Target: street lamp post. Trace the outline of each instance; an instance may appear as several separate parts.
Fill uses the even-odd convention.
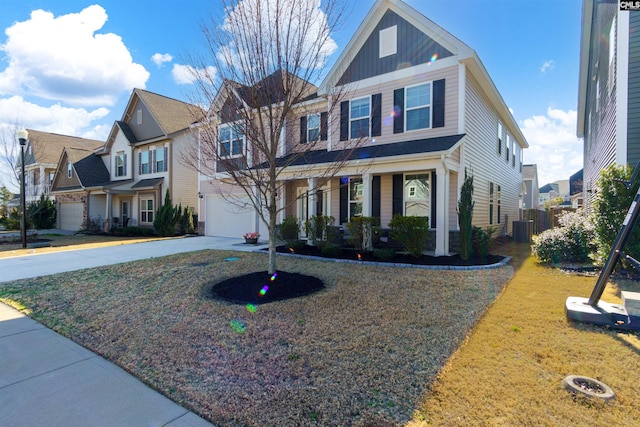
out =
[[[21,148],[21,234],[22,248],[27,248],[26,218],[26,206],[25,183],[25,168],[24,151],[25,147],[28,137],[28,132],[24,129],[22,129],[17,132],[19,141]]]

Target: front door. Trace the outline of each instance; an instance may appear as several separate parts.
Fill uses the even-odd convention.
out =
[[[297,209],[297,218],[299,219],[301,228],[300,231],[300,237],[306,237],[306,229],[305,224],[309,217],[308,194],[308,190],[305,186],[304,188],[299,188],[297,198],[298,196]]]
[[[130,206],[130,202],[128,201],[122,201],[121,206],[121,217],[122,225],[127,227],[130,216],[129,211]]]

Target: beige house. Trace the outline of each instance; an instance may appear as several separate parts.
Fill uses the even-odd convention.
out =
[[[522,153],[528,144],[479,58],[471,48],[402,1],[378,0],[366,17],[314,95],[299,106],[304,115],[289,118],[286,135],[300,135],[297,144],[305,144],[311,138],[318,140],[317,149],[300,161],[288,164],[286,159],[297,148],[290,137],[280,148],[282,163],[288,165],[280,175],[284,190],[279,196],[286,213],[303,220],[318,213],[333,216],[340,225],[357,216],[376,216],[384,229],[395,214],[429,217],[433,234],[432,247],[436,255],[448,255],[458,229],[456,208],[466,170],[474,176],[474,226],[496,227],[499,234],[511,234],[511,222],[519,217],[519,199],[522,192]],[[259,223],[257,214],[249,208],[242,210],[225,202],[221,194],[242,196],[240,190],[224,183],[224,171],[218,171],[218,180],[200,176],[200,187],[205,196],[201,204],[207,235],[238,237],[248,231],[266,232],[266,227]],[[365,137],[367,143],[348,153],[349,160],[337,176],[322,186],[317,178],[323,170],[346,154],[345,146],[351,141]],[[342,89],[347,95],[336,108],[328,109],[328,94]],[[241,143],[237,147],[252,147],[240,132]],[[242,96],[238,91],[228,90],[225,96]],[[221,101],[213,113],[218,115],[225,104]],[[259,87],[273,87],[262,82]],[[228,124],[221,120],[220,129]]]
[[[197,171],[182,165],[181,153],[191,149],[196,142],[191,126],[198,108],[189,104],[140,89],[134,89],[121,120],[115,122],[107,141],[92,153],[66,149],[60,156],[53,191],[58,201],[58,214],[59,226],[63,229],[77,230],[91,224],[107,229],[113,226],[132,225],[152,228],[155,212],[163,202],[165,193],[168,189],[175,205],[189,206],[198,212]]]

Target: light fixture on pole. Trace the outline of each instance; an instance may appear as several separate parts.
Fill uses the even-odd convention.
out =
[[[26,206],[25,183],[25,168],[24,151],[28,138],[28,132],[24,129],[20,129],[17,133],[21,149],[21,218],[21,234],[22,248],[27,248],[26,227]]]

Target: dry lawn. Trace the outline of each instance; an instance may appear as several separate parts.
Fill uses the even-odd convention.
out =
[[[250,307],[206,299],[202,290],[216,281],[265,268],[266,254],[206,251],[0,284],[0,300],[21,308],[25,313],[118,364],[170,398],[220,426],[288,426],[403,425],[411,420],[430,384],[513,274],[512,266],[476,271],[440,271],[381,267],[279,258],[279,269],[320,277],[326,284],[324,291],[301,298]],[[226,261],[231,255],[239,260]]]
[[[640,426],[640,341],[637,334],[617,332],[579,324],[568,324],[564,314],[564,303],[568,296],[589,297],[597,278],[580,276],[541,266],[532,257],[520,266],[504,291],[473,330],[468,339],[446,365],[409,425],[413,427],[426,425],[451,426]],[[561,380],[569,374],[582,375],[598,379],[612,387],[618,399],[608,404],[575,397],[561,388]],[[608,285],[602,300],[619,303],[619,290],[639,291],[638,282],[621,282]]]

